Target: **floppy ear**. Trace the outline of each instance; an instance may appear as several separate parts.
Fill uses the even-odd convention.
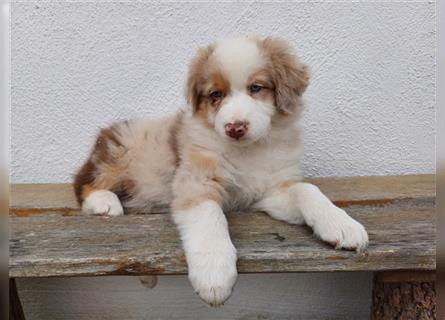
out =
[[[193,112],[198,111],[201,100],[202,91],[200,87],[204,80],[205,68],[210,55],[213,51],[213,46],[209,46],[204,48],[200,48],[189,66],[188,74],[186,84],[186,98],[189,105],[193,108]]]
[[[291,47],[283,40],[276,38],[267,37],[262,42],[262,46],[269,60],[272,80],[275,87],[275,100],[276,106],[281,113],[294,113],[300,104],[298,100],[304,92],[309,83],[309,72],[307,66],[300,62],[293,52]]]

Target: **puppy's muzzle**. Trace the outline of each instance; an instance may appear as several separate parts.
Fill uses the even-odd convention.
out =
[[[234,139],[238,140],[244,136],[247,132],[249,123],[246,121],[236,121],[232,123],[229,123],[224,126],[226,135]]]

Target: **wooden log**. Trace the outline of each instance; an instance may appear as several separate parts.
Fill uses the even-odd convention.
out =
[[[385,272],[376,274],[373,285],[373,292],[371,312],[371,320],[409,320],[413,319],[424,320],[431,320],[436,319],[436,299],[435,276],[435,272],[426,272],[407,271],[395,273],[393,272],[387,273]]]
[[[309,272],[332,271],[373,271],[414,269],[419,270],[434,270],[436,266],[435,251],[435,205],[434,176],[419,176],[339,178],[317,179],[318,185],[338,203],[344,206],[350,214],[367,228],[370,238],[369,248],[363,253],[336,250],[315,238],[309,228],[302,226],[294,226],[272,219],[263,213],[227,213],[231,235],[238,252],[238,268],[240,272]],[[74,276],[127,274],[136,275],[165,274],[182,274],[186,272],[186,263],[177,232],[168,214],[127,215],[113,218],[80,216],[69,185],[21,185],[12,187],[12,211],[10,219],[10,277]]]

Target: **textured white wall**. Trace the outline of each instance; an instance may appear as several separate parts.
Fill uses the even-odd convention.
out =
[[[434,2],[350,3],[260,3],[253,1],[241,3],[143,3],[17,2],[12,5],[12,164],[12,182],[55,182],[70,181],[72,174],[86,157],[98,127],[107,125],[116,120],[162,114],[173,111],[184,104],[182,93],[187,64],[198,46],[208,44],[217,38],[243,34],[280,35],[293,43],[301,57],[312,68],[312,82],[306,94],[307,108],[303,118],[305,135],[305,153],[302,163],[303,173],[307,176],[397,174],[434,172],[435,168],[435,6]]]

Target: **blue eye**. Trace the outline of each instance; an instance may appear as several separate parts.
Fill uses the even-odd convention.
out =
[[[211,92],[210,96],[214,99],[219,99],[223,97],[223,95],[222,91],[216,90],[218,91],[215,91]]]
[[[250,85],[249,89],[251,93],[256,93],[260,92],[263,88],[262,86],[255,84],[251,84],[253,85]]]

